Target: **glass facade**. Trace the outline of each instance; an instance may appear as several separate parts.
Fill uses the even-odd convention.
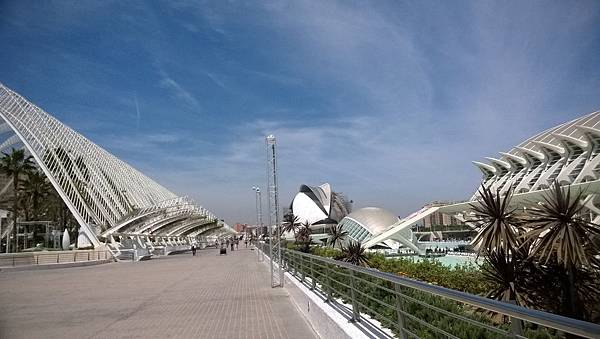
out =
[[[353,240],[363,242],[369,239],[373,235],[360,224],[352,219],[345,217],[340,223],[344,231],[348,232],[348,237]]]

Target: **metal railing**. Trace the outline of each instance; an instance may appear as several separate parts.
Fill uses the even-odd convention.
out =
[[[324,298],[326,302],[333,302],[346,307],[352,314],[350,321],[361,321],[362,314],[366,314],[380,322],[382,326],[391,330],[400,338],[530,338],[562,338],[567,333],[589,338],[600,338],[600,325],[586,322],[490,299],[371,269],[357,266],[344,262],[291,250],[283,249],[283,263],[285,270]]]
[[[0,267],[8,267],[25,266],[50,264],[67,263],[93,261],[113,259],[113,254],[106,250],[101,251],[79,251],[41,252],[22,253],[10,254],[4,254],[0,255]]]

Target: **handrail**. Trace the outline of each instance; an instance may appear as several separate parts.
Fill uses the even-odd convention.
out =
[[[300,256],[308,259],[312,262],[317,261],[328,264],[347,269],[351,272],[356,272],[381,279],[389,282],[463,303],[508,316],[569,333],[591,338],[596,338],[600,337],[600,325],[537,310],[530,309],[512,304],[438,286],[388,273],[373,269],[358,266],[348,263],[288,249],[282,249],[288,261],[290,256]]]

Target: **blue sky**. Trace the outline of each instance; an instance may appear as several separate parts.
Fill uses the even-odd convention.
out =
[[[346,193],[358,207],[380,206],[404,216],[432,200],[460,200],[470,197],[482,177],[471,162],[509,149],[534,133],[600,108],[600,1],[515,1],[246,1],[64,1],[0,1],[0,80],[81,133],[178,194],[190,195],[230,223],[255,221],[253,185],[265,186],[265,161],[264,136],[273,132],[279,139],[281,202],[287,206],[300,184],[332,183],[334,190]]]

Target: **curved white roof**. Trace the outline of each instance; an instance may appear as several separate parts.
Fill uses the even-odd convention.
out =
[[[345,217],[353,220],[357,222],[366,229],[373,235],[377,235],[385,231],[391,226],[399,221],[399,217],[384,209],[376,207],[366,207],[356,210]]]
[[[516,193],[524,193],[548,188],[555,180],[562,184],[573,184],[600,179],[600,125],[600,110],[546,130],[524,141],[507,152],[500,152],[501,157],[488,157],[488,164],[474,162],[482,171],[484,175],[482,185],[490,186],[494,190],[498,189],[504,192],[512,187]],[[476,199],[477,194],[472,198]]]
[[[314,201],[311,197],[300,191],[294,198],[292,202],[292,210],[295,216],[297,216],[300,222],[303,223],[307,222],[311,224],[316,222],[327,218],[327,216],[321,208],[318,203]]]
[[[21,96],[0,83],[0,151],[15,147],[22,149],[33,157],[37,165],[47,178],[79,224],[82,231],[92,245],[99,246],[101,242],[98,237],[108,237],[116,233],[174,237],[195,236],[219,227],[216,216],[187,197],[179,197],[147,176],[92,142]]]

